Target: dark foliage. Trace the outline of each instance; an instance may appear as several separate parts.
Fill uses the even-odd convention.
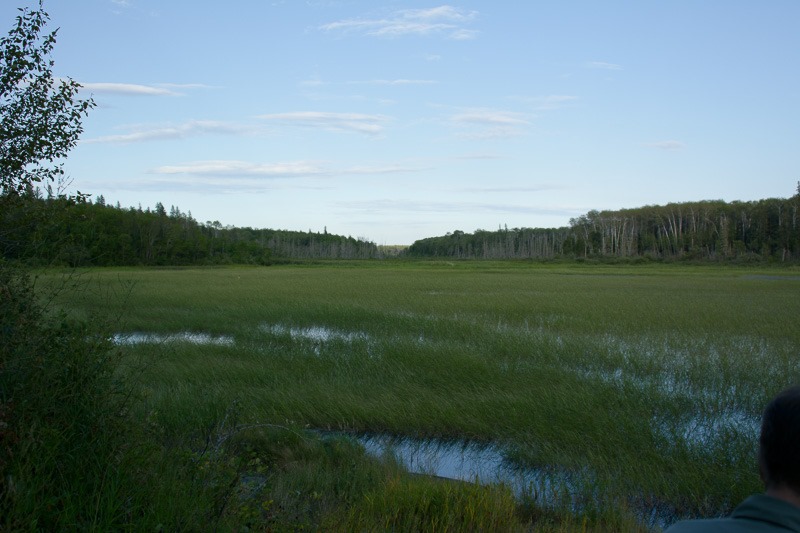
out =
[[[570,221],[570,227],[551,229],[516,228],[493,231],[476,230],[473,234],[456,231],[443,236],[418,240],[408,250],[409,255],[417,257],[435,257],[501,259],[529,259],[584,258],[646,260],[679,260],[800,261],[800,194],[787,199],[770,199],[748,202],[701,201],[609,211],[592,211]]]
[[[131,432],[125,409],[125,391],[113,376],[117,365],[108,338],[84,323],[69,320],[64,314],[51,314],[37,302],[29,276],[6,266],[0,267],[0,530],[57,530],[89,528],[98,521],[109,524],[126,522],[124,498],[113,490],[126,475],[123,463],[128,455],[126,449]]]
[[[0,241],[4,249],[0,261],[0,531],[53,531],[116,528],[127,522],[133,499],[123,486],[126,475],[122,465],[128,456],[126,448],[130,434],[123,393],[114,375],[117,367],[108,337],[89,323],[76,322],[44,305],[47,295],[35,290],[30,275],[7,262],[6,257],[32,256],[41,251],[27,240],[31,234],[50,230],[54,206],[37,201],[34,188],[41,186],[50,191],[63,175],[60,161],[77,142],[83,117],[93,105],[92,101],[75,99],[79,85],[71,80],[55,81],[51,71],[55,32],[43,33],[48,18],[40,2],[38,10],[21,9],[14,28],[0,42]],[[79,205],[82,195],[62,199],[63,206]]]
[[[107,206],[101,196],[95,201],[54,198],[46,199],[34,197],[0,214],[0,254],[7,259],[28,264],[84,266],[147,265],[267,264],[288,259],[367,259],[379,256],[375,243],[338,235],[223,226],[218,222],[199,223],[190,215],[173,206],[169,212],[159,203],[154,210],[130,209]],[[44,212],[48,213],[48,217],[35,216]]]
[[[70,79],[55,80],[52,73],[53,62],[50,55],[56,40],[56,32],[42,33],[49,17],[40,4],[37,10],[21,9],[15,26],[0,42],[0,196],[5,197],[19,195],[30,191],[32,186],[56,182],[64,173],[59,162],[75,145],[82,130],[82,119],[94,105],[92,99],[82,100],[75,98],[81,85]]]

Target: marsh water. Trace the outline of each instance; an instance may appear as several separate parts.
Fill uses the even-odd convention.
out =
[[[145,333],[141,332],[135,332],[131,333],[118,333],[113,335],[111,341],[118,345],[157,344],[180,342],[198,345],[206,345],[229,346],[234,345],[234,339],[229,336],[213,336],[207,333],[187,332],[183,332],[168,334]]]
[[[497,444],[459,440],[417,439],[376,434],[347,434],[365,448],[365,452],[375,457],[389,458],[411,473],[481,484],[502,484],[508,487],[518,499],[547,507],[567,507],[577,511],[587,505],[587,494],[591,495],[594,477],[591,471],[569,472],[555,467],[539,468],[521,467],[508,459],[508,452]],[[715,412],[714,417],[688,416],[681,421],[653,418],[650,425],[652,431],[668,441],[681,441],[690,447],[703,447],[711,445],[716,435],[725,432],[734,432],[754,439],[758,433],[759,419],[749,414],[735,410]],[[265,324],[260,327],[262,332],[312,343],[311,351],[319,356],[319,345],[331,341],[354,342],[371,340],[365,332],[346,332],[322,326],[297,327],[278,324]],[[163,334],[137,332],[113,335],[112,341],[119,345],[181,343],[200,345],[235,346],[235,339],[231,336],[214,336],[206,333],[186,332]],[[669,506],[642,500],[630,502],[642,523],[652,528],[664,527],[675,519]],[[573,369],[576,373],[587,379],[600,381],[613,386],[629,383],[640,386],[646,386],[641,377],[629,375],[621,369],[609,372],[592,369]],[[680,384],[662,380],[658,385],[660,389],[670,392],[681,390]]]
[[[520,498],[536,494],[543,502],[551,503],[576,491],[568,473],[555,470],[533,469],[522,469],[507,460],[503,450],[495,445],[475,442],[434,439],[416,439],[373,434],[352,435],[365,449],[368,454],[382,458],[389,457],[397,462],[406,470],[412,473],[483,484],[501,483],[511,488],[515,495]]]
[[[395,461],[407,472],[451,480],[482,484],[501,484],[509,488],[518,500],[533,503],[539,507],[552,507],[567,508],[577,512],[591,505],[600,504],[598,497],[587,496],[587,490],[592,484],[594,475],[590,471],[570,472],[556,468],[523,468],[508,460],[503,450],[497,445],[465,441],[433,439],[418,439],[376,434],[347,434],[363,446],[366,452],[373,457]],[[661,529],[673,522],[676,518],[670,506],[644,499],[640,501],[630,501],[630,507],[635,510],[638,520],[651,529]]]
[[[717,435],[723,432],[735,432],[755,438],[758,433],[759,418],[735,409],[716,413],[714,417],[691,416],[678,423],[674,420],[668,421],[655,418],[651,421],[652,430],[668,438],[680,438],[689,446],[706,446]],[[112,341],[119,345],[184,343],[200,345],[235,346],[235,339],[231,336],[214,336],[207,333],[191,332],[183,332],[164,334],[134,332],[114,334]],[[368,341],[370,336],[363,332],[341,331],[323,326],[294,327],[281,324],[264,324],[259,328],[268,334],[277,335],[287,335],[294,339],[323,343],[336,340],[345,342]],[[621,386],[626,382],[639,386],[648,386],[643,377],[627,374],[621,368],[612,372],[583,369],[574,369],[577,373],[588,379],[596,379],[610,385]],[[465,450],[467,458],[481,455],[481,461],[488,466],[475,470],[481,479],[491,478],[487,470],[499,463],[493,455],[485,450],[480,454],[469,446]],[[668,392],[675,392],[681,389],[680,385],[660,375],[661,382],[657,384],[659,389]],[[407,449],[409,444],[395,442],[394,445],[400,450]],[[363,443],[373,448],[378,447],[382,439],[377,441]],[[313,351],[318,355],[320,347],[314,346]],[[443,443],[436,443],[440,448]],[[466,465],[470,464],[468,459]]]

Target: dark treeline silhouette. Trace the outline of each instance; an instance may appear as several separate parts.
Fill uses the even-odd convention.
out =
[[[592,211],[570,221],[570,226],[554,229],[515,228],[492,231],[478,230],[471,234],[458,231],[442,236],[418,240],[409,247],[407,254],[413,257],[441,257],[470,259],[639,258],[658,260],[759,260],[800,261],[800,185],[797,195],[787,199],[769,199],[747,202],[701,201],[609,211]]]
[[[471,234],[458,230],[441,237],[432,237],[416,241],[406,250],[406,255],[413,257],[447,257],[463,259],[498,259],[531,258],[541,259],[558,257],[564,255],[564,244],[568,239],[571,232],[568,228],[548,229],[526,228],[513,228],[494,231],[478,230]]]
[[[15,207],[0,213],[0,252],[6,259],[45,265],[96,266],[151,265],[263,264],[290,259],[364,259],[377,257],[379,252],[375,243],[332,234],[224,226],[218,222],[199,223],[175,206],[168,211],[159,202],[154,209],[124,208],[107,205],[101,195],[93,202],[85,198],[77,201],[60,198],[44,198],[33,196],[19,201]]]
[[[386,256],[373,242],[333,234],[225,226],[216,221],[200,223],[173,205],[168,212],[160,202],[152,210],[107,205],[101,195],[94,202],[88,199],[44,198],[35,193],[8,205],[0,215],[0,252],[4,258],[31,264],[77,266],[263,264],[296,259],[372,259]],[[519,228],[467,233],[458,230],[443,236],[420,239],[399,256],[415,258],[498,259],[561,259],[736,260],[800,261],[800,193],[790,198],[745,202],[701,201],[609,211],[592,211],[571,220],[568,228]]]

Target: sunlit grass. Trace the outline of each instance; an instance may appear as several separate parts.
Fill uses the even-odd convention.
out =
[[[233,345],[204,345],[176,342],[123,346],[133,360],[147,359],[141,411],[173,439],[213,425],[236,402],[241,422],[497,442],[518,465],[575,473],[586,518],[614,506],[659,506],[683,514],[724,512],[744,496],[760,489],[754,457],[757,417],[768,398],[786,385],[800,381],[800,280],[797,271],[757,271],[743,268],[634,266],[547,266],[473,263],[388,265],[377,265],[158,270],[126,269],[93,270],[82,276],[87,288],[68,305],[79,316],[101,311],[120,317],[119,331],[170,334],[190,332],[233,337]],[[376,515],[369,505],[344,522],[356,526]],[[462,501],[434,485],[447,505]]]

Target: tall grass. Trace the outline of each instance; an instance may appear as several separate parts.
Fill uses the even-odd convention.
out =
[[[725,513],[744,496],[760,489],[754,457],[757,419],[768,398],[788,384],[800,381],[798,361],[800,290],[797,271],[760,271],[741,268],[636,266],[610,267],[464,263],[398,265],[379,265],[160,270],[112,269],[88,271],[82,299],[69,301],[70,311],[79,317],[102,311],[121,316],[120,331],[158,333],[199,332],[233,337],[232,345],[199,345],[179,342],[122,347],[128,359],[150,357],[137,416],[146,417],[168,442],[211,431],[233,403],[239,406],[239,422],[496,442],[522,467],[546,468],[572,477],[573,500],[561,511],[562,525],[624,520],[607,514],[611,508],[628,508],[630,517],[654,509],[671,516]],[[499,505],[505,496],[448,492],[449,485],[417,486],[412,490],[402,480],[385,487],[354,515],[333,514],[343,527],[372,524],[399,492],[420,491],[414,505],[484,505],[480,497]],[[456,525],[465,515],[442,511],[435,519]],[[393,524],[400,529],[412,523],[414,512]],[[549,517],[541,505],[529,517]]]
[[[32,280],[28,275],[5,264],[0,264],[0,529],[5,531],[30,530],[96,530],[119,527],[139,511],[144,494],[136,490],[136,478],[128,467],[147,451],[130,449],[129,441],[136,431],[128,424],[129,388],[122,385],[115,375],[117,355],[97,324],[73,320],[38,301]]]

